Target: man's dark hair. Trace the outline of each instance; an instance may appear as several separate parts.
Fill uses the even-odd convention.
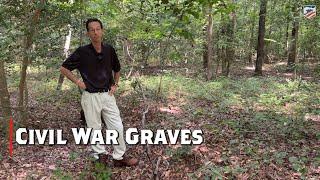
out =
[[[102,23],[99,19],[95,18],[91,18],[87,20],[86,23],[86,28],[88,32],[89,30],[89,23],[94,22],[99,22],[101,29],[103,29],[103,27]]]

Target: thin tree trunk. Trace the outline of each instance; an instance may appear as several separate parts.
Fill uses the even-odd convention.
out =
[[[264,46],[265,28],[265,19],[267,11],[267,0],[261,0],[260,3],[261,3],[260,5],[259,22],[258,42],[257,53],[256,65],[255,70],[255,75],[262,75],[262,68],[264,60]]]
[[[31,60],[30,58],[31,46],[33,42],[33,36],[40,17],[41,9],[39,8],[38,10],[37,8],[31,20],[30,26],[29,26],[28,30],[25,31],[25,39],[24,41],[25,45],[24,50],[24,54],[20,76],[19,91],[18,106],[23,109],[20,117],[22,121],[26,119],[26,107],[23,106],[29,102],[26,102],[24,103],[25,98],[24,95],[24,89],[26,86],[27,68]],[[39,3],[43,4],[44,2],[44,0],[40,0],[42,1]]]
[[[149,49],[147,45],[143,42],[142,45],[141,50],[142,48],[142,52],[140,53],[142,53],[141,58],[142,58],[143,66],[147,67],[148,65],[148,59],[147,55],[149,51]]]
[[[264,63],[266,64],[270,64],[271,62],[268,56],[270,51],[270,41],[266,41],[268,42],[265,42],[265,52],[264,56],[265,55],[264,59]],[[270,39],[271,39],[272,27],[272,25],[271,25],[268,32],[267,38]]]
[[[254,41],[255,25],[256,19],[254,15],[252,18],[251,16],[248,23],[250,23],[250,36],[248,42],[249,42],[246,56],[246,60],[248,60],[249,65],[252,66],[253,66],[252,56],[254,51],[252,50],[254,45]],[[253,8],[254,11],[256,11],[255,4],[257,3],[254,3]],[[246,3],[246,7],[250,6],[249,5],[249,3]]]
[[[80,0],[80,4],[84,4],[83,5],[84,8],[81,8],[80,19],[80,25],[83,25],[84,21],[84,19],[87,13],[86,12],[86,6],[87,8],[86,3],[88,1]],[[82,46],[83,45],[83,41],[84,37],[83,39],[85,33],[81,30],[79,32],[79,46]],[[83,92],[81,88],[78,85],[78,91],[82,96],[82,92]],[[80,72],[78,71],[76,71],[77,75],[80,76]],[[73,3],[73,0],[72,1]]]
[[[123,48],[124,58],[125,56],[124,60],[129,63],[130,61],[130,56],[128,52],[129,50],[128,51],[129,47],[129,43],[127,38],[125,37],[123,40]]]
[[[252,53],[253,53],[252,49],[254,42],[254,32],[255,28],[254,28],[255,26],[254,25],[255,21],[253,19],[251,27],[251,32],[249,42],[248,52],[247,57],[249,64],[249,65],[253,65],[252,57]]]
[[[220,57],[221,61],[221,71],[222,75],[224,75],[226,71],[227,65],[227,55],[226,53],[227,49],[226,47],[222,47],[220,51],[221,51],[220,53],[221,59]]]
[[[227,71],[228,63],[228,57],[227,50],[229,47],[229,45],[227,45],[220,48],[220,54],[219,52],[221,64],[221,72],[224,77]],[[228,35],[228,25],[226,21],[228,20],[224,18],[223,23],[221,30],[221,34],[220,37],[222,37],[223,41],[228,42],[228,40],[226,39]],[[224,16],[225,18],[225,15]]]
[[[286,32],[285,39],[286,47],[285,52],[284,55],[285,53],[284,57],[288,57],[289,45],[289,27],[290,19],[288,15],[286,25]]]
[[[144,61],[143,62],[145,63],[143,63],[145,67],[149,66],[148,61],[150,56],[155,49],[156,51],[156,48],[152,48],[150,47],[151,43],[150,42],[149,46],[144,44],[145,48],[146,46],[145,53],[143,56]]]
[[[8,91],[6,78],[6,74],[3,60],[0,60],[0,99],[1,111],[0,112],[3,118],[3,122],[0,122],[0,131],[2,132],[6,132],[7,127],[7,123],[12,115],[11,107],[10,102],[10,95]]]
[[[234,36],[236,24],[236,16],[234,10],[229,16],[228,14],[227,22],[226,31],[228,46],[225,50],[226,51],[225,54],[225,68],[223,72],[222,72],[224,76],[229,76],[230,70],[231,62],[234,62],[235,56],[234,40]],[[230,1],[234,4],[233,0]]]
[[[68,58],[69,54],[70,43],[71,41],[72,29],[70,24],[68,24],[69,31],[67,36],[66,37],[64,49],[64,57],[67,58]],[[64,75],[60,73],[60,74],[57,87],[56,90],[61,90],[62,85],[64,80]]]
[[[66,59],[69,55],[69,50],[71,41],[72,29],[70,24],[68,24],[68,35],[66,37],[64,49],[64,56]],[[62,85],[64,81],[64,75],[60,73],[60,74],[57,87],[56,90],[61,90]],[[72,0],[70,0],[70,2],[72,5],[74,1]]]
[[[216,60],[215,75],[215,77],[218,77],[221,64],[222,60],[221,61],[222,57],[222,47],[221,49],[218,43],[215,43],[215,44],[214,48],[216,49],[215,54],[216,52],[216,58],[217,56]],[[216,37],[215,41],[218,42],[219,42],[221,37],[220,38],[220,33],[222,32],[216,31],[216,34],[215,32],[214,37]]]
[[[32,43],[32,33],[26,33],[25,35],[27,36],[25,42],[25,54],[23,58],[21,71],[20,74],[19,93],[18,107],[22,109],[22,110],[20,113],[20,119],[21,121],[25,120],[26,116],[26,107],[23,105],[27,103],[23,102],[25,101],[24,93],[26,85],[27,68],[29,63],[29,57],[28,52],[30,51],[30,47]]]
[[[208,23],[207,30],[207,64],[207,80],[211,80],[213,75],[213,56],[212,33],[213,25],[212,12],[211,14],[212,8],[212,3],[209,3],[207,11],[207,19]]]
[[[219,75],[220,66],[221,64],[221,69],[223,68],[222,65],[223,66],[222,62],[223,63],[224,54],[223,56],[223,50],[222,46],[220,49],[220,47],[216,47],[217,59],[216,58],[215,76],[218,77]],[[216,37],[218,38],[215,40],[219,41],[219,39],[218,39],[220,35],[218,34]]]
[[[203,40],[203,50],[202,54],[203,62],[202,61],[203,65],[203,69],[206,73],[208,67],[207,66],[208,62],[207,64],[208,56],[208,47],[206,39],[204,42]],[[205,25],[202,30],[203,32],[203,36],[206,37],[207,35],[208,24],[205,24]],[[202,12],[203,10],[203,14],[207,14],[207,12],[206,7],[203,7]]]
[[[131,45],[130,41],[126,38],[124,38],[124,42],[123,45],[124,43],[123,47],[126,59],[127,59],[128,63],[131,63],[131,67],[129,72],[126,77],[127,78],[129,78],[130,77],[132,73],[134,68],[134,64],[135,60],[132,57],[130,53],[130,49]]]
[[[160,81],[159,82],[158,89],[156,95],[156,97],[159,97],[162,90],[162,80],[163,72],[162,72],[164,68],[165,61],[164,57],[165,59],[165,54],[164,56],[165,50],[166,48],[164,44],[165,42],[160,41],[159,46],[159,56],[158,56],[161,69]],[[166,45],[167,47],[167,44]]]
[[[271,54],[272,55],[272,53],[271,51],[270,50],[271,42],[269,41],[267,41],[265,47],[265,54],[264,63],[268,64],[272,63],[270,58],[269,57],[273,57],[271,56],[270,56],[269,55],[270,51],[271,52]],[[272,39],[271,37],[274,27],[271,21],[270,24],[270,25],[267,37],[268,39]],[[277,2],[279,1],[274,1],[273,4],[274,8],[275,7],[277,6]]]
[[[292,30],[291,35],[291,39],[290,46],[288,54],[288,60],[287,67],[288,65],[288,70],[292,70],[294,65],[295,65],[297,56],[297,42],[298,38],[299,24],[298,18],[299,14],[299,10],[298,12],[296,5],[293,9],[294,17]]]
[[[208,58],[208,49],[207,42],[203,42],[203,69],[206,70],[207,68],[207,66],[208,62],[207,64]]]
[[[219,37],[219,41],[223,41],[226,42],[227,32],[227,21],[228,21],[225,14],[223,13],[221,13],[221,25]],[[226,70],[226,61],[227,61],[226,49],[225,45],[223,46],[221,46],[218,51],[219,60],[221,63],[221,71],[223,75]]]

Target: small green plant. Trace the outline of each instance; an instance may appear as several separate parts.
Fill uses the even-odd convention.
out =
[[[78,153],[76,152],[70,152],[69,156],[69,160],[73,161],[78,157]]]
[[[57,168],[55,171],[54,169],[53,176],[54,174],[53,179],[65,180],[69,180],[74,179],[71,177],[73,176],[68,173],[69,172],[64,172],[61,168]]]
[[[105,166],[104,164],[100,163],[95,163],[94,172],[93,174],[96,179],[110,180],[109,179],[111,178],[111,174],[112,174],[110,169]]]
[[[275,162],[280,165],[282,165],[284,163],[284,159],[285,159],[288,153],[284,152],[277,152],[277,154],[276,152],[274,156],[275,158]]]
[[[91,162],[93,162],[94,163],[90,163],[84,167],[83,171],[80,173],[79,178],[80,179],[92,179],[103,180],[107,180],[111,179],[112,172],[111,172],[110,168],[106,167],[104,164],[97,162],[95,164],[93,158]]]
[[[289,162],[291,163],[292,169],[300,173],[305,174],[307,173],[307,169],[303,161],[294,156],[293,156],[289,158]]]
[[[167,154],[171,156],[173,160],[177,161],[187,157],[191,155],[191,146],[187,145],[183,145],[183,146],[176,149],[175,150],[171,149],[167,149]]]

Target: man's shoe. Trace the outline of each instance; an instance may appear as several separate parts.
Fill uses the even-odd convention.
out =
[[[123,157],[123,159],[121,160],[115,160],[114,158],[113,162],[114,160],[114,166],[117,167],[133,166],[137,165],[138,164],[138,160],[135,158],[131,158]]]

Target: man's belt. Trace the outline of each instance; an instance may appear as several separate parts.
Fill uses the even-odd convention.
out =
[[[110,90],[108,89],[93,89],[95,90],[89,89],[84,90],[90,93],[100,93],[107,92]]]

